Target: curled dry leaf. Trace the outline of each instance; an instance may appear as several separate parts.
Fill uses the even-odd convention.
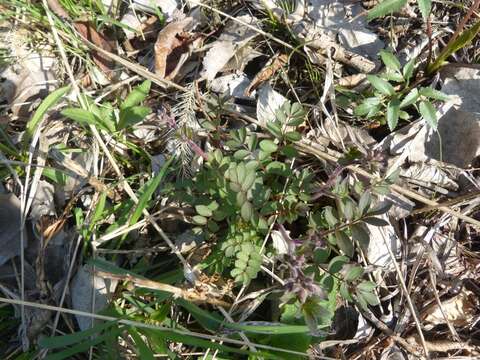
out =
[[[465,326],[472,323],[472,321],[478,309],[478,299],[475,294],[465,289],[463,289],[460,293],[452,298],[442,302],[442,310],[436,303],[424,313],[424,322],[428,323],[427,328],[430,329],[437,325],[446,323],[446,319],[453,325],[457,327]]]
[[[249,86],[245,91],[245,94],[247,97],[251,95],[251,92],[257,88],[263,83],[268,80],[272,78],[275,73],[280,70],[283,66],[287,64],[288,60],[288,56],[285,54],[277,55],[266,64],[263,68],[255,77],[252,81]]]
[[[370,73],[375,69],[376,65],[375,63],[364,56],[356,53],[339,44],[325,31],[307,23],[299,23],[294,27],[293,31],[301,38],[307,42],[309,47],[316,50],[321,55],[325,55],[327,51],[333,49],[332,54],[333,59],[353,67],[363,73]]]
[[[36,100],[45,96],[54,89],[56,84],[55,75],[56,58],[46,49],[42,49],[39,45],[34,52],[27,47],[29,33],[24,30],[12,30],[8,22],[0,26],[0,48],[9,49],[12,61],[9,62],[9,66],[1,71],[2,82],[0,84],[0,101],[6,101],[11,107],[12,113],[17,116],[27,116],[31,111],[32,104],[36,104]]]
[[[212,47],[206,54],[203,60],[203,65],[202,76],[209,80],[213,80],[218,72],[222,70],[227,65],[231,59],[239,53],[241,49],[247,45],[249,41],[253,39],[258,33],[250,28],[236,21],[230,21],[225,29],[217,40],[212,43]],[[256,24],[256,19],[249,15],[243,15],[235,18],[242,22],[252,25]]]
[[[177,21],[170,23],[163,28],[158,35],[154,48],[155,52],[155,70],[156,74],[166,79],[171,79],[175,76],[179,69],[179,63],[181,67],[181,57],[189,51],[188,45],[191,39],[191,35],[187,31],[187,29],[193,20],[189,17],[179,21]]]

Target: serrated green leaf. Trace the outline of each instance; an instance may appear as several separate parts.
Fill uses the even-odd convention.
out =
[[[381,17],[399,10],[404,6],[406,5],[407,1],[408,0],[384,0],[375,6],[375,7],[368,11],[367,17],[369,21],[376,18]]]
[[[242,191],[241,185],[238,183],[231,182],[229,185],[231,190],[238,193],[238,192]]]
[[[415,65],[415,58],[410,59],[405,65],[402,70],[402,74],[405,80],[408,82],[411,78],[412,77]]]
[[[259,145],[260,147],[260,149],[269,154],[274,152],[277,151],[278,147],[272,140],[265,139],[261,141]]]
[[[437,130],[438,120],[437,121],[436,111],[433,105],[428,101],[421,101],[419,107],[419,111],[423,118],[429,126],[435,130]]]
[[[397,127],[399,116],[400,107],[400,103],[397,99],[393,99],[388,103],[387,108],[387,123],[390,130],[391,131],[392,131]]]
[[[379,77],[374,75],[367,75],[367,79],[372,85],[376,90],[385,95],[391,96],[395,94],[395,91],[393,87],[390,83]]]
[[[380,98],[375,97],[371,97],[363,100],[361,104],[354,108],[354,114],[358,116],[363,116],[368,114],[373,110],[371,109],[376,109],[381,102]]]
[[[149,80],[145,80],[144,82],[132,90],[126,98],[121,105],[122,109],[135,106],[140,104],[141,102],[145,100],[149,93],[151,85],[151,81]]]
[[[422,87],[424,88],[420,88],[419,94],[428,98],[436,100],[444,101],[448,101],[450,98],[450,96],[440,91],[434,89],[430,87]]]
[[[241,191],[237,193],[236,197],[236,201],[237,205],[241,208],[246,201],[247,201],[247,197],[245,193],[246,192]]]
[[[365,292],[372,292],[375,288],[376,287],[375,283],[374,283],[370,281],[362,281],[357,287],[358,290]]]
[[[418,6],[422,15],[424,21],[426,21],[428,18],[430,14],[431,8],[431,0],[417,0]]]
[[[219,227],[217,223],[214,221],[210,219],[209,219],[207,223],[208,230],[213,233],[215,233],[219,231]]]
[[[241,127],[238,131],[239,137],[239,139],[241,143],[245,143],[246,138],[247,134],[246,128],[245,127]]]
[[[246,176],[247,172],[246,173],[245,163],[242,162],[238,164],[236,168],[237,180],[236,182],[240,184],[244,181]]]
[[[273,122],[267,122],[266,128],[277,138],[281,138],[282,137],[282,133],[281,128],[277,123]]]
[[[347,199],[345,202],[343,209],[343,213],[345,217],[346,220],[350,221],[353,219],[354,215],[354,205],[352,201]]]
[[[381,77],[386,80],[391,81],[393,81],[398,83],[402,83],[405,81],[403,75],[397,72],[392,72],[391,70],[389,71],[381,74]]]
[[[401,66],[399,60],[389,51],[381,50],[380,53],[381,58],[386,67],[390,69],[395,71],[399,71]]]
[[[348,289],[348,284],[344,282],[342,282],[339,290],[341,295],[345,300],[349,301],[353,301],[353,299]]]
[[[250,134],[247,140],[247,146],[249,150],[249,151],[253,152],[256,148],[258,143],[258,139],[256,134],[255,133],[251,133],[253,134]]]
[[[330,248],[319,248],[314,250],[314,260],[316,264],[321,264],[325,263],[330,255]]]
[[[392,203],[388,201],[385,201],[376,206],[375,208],[367,212],[368,216],[376,216],[384,214],[388,212],[392,206]]]
[[[145,117],[151,113],[151,109],[149,107],[139,106],[135,106],[131,107],[120,109],[120,113],[118,127],[118,131],[134,125],[144,120]]]
[[[379,305],[379,301],[377,296],[374,293],[361,291],[357,294],[360,296],[370,305],[374,306]]]
[[[231,167],[227,170],[226,175],[229,180],[234,183],[238,183],[237,168],[236,164],[231,164]]]
[[[402,100],[400,104],[400,109],[404,108],[413,104],[417,101],[419,97],[419,93],[417,89],[415,88],[409,92]]]
[[[295,131],[290,131],[285,133],[285,136],[289,141],[294,142],[301,140],[302,136],[299,132]]]
[[[329,226],[334,227],[337,223],[338,221],[336,217],[333,213],[333,209],[331,206],[327,206],[324,211],[325,220],[326,220],[329,225]]]
[[[281,153],[289,158],[293,158],[298,156],[298,152],[294,147],[290,145],[286,145],[281,149]]]
[[[114,129],[110,129],[103,124],[101,120],[96,117],[93,113],[83,109],[77,108],[67,108],[61,111],[61,113],[64,116],[80,124],[87,125],[91,125],[98,126],[104,130],[112,132],[114,131]]]
[[[243,184],[242,182],[241,187],[242,191],[247,191],[251,188],[254,183],[256,179],[256,173],[252,171],[251,171],[249,172],[248,172],[245,178]]]

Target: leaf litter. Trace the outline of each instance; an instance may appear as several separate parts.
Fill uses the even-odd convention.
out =
[[[378,3],[315,0],[311,2],[254,1],[247,4],[224,2],[133,1],[121,5],[108,1],[88,6],[47,0],[55,18],[45,17],[43,4],[6,1],[0,40],[1,109],[0,136],[0,270],[1,301],[17,304],[0,313],[1,320],[18,318],[24,337],[10,330],[4,357],[29,348],[65,358],[90,349],[95,356],[115,358],[115,351],[137,358],[152,358],[157,354],[178,355],[196,352],[202,358],[228,358],[234,353],[255,357],[302,358],[338,357],[359,358],[366,350],[374,358],[478,356],[478,252],[480,248],[478,186],[478,59],[475,36],[477,25],[471,16],[480,3],[474,0],[471,9],[423,0],[413,3],[391,0]],[[56,88],[71,85],[59,99],[40,114],[39,101]],[[108,332],[94,314],[107,314],[131,322],[128,327],[118,323]],[[39,339],[52,336],[65,345],[58,351]],[[80,98],[66,76],[70,71],[80,86]],[[154,329],[160,325],[168,328],[160,338]],[[57,19],[74,19],[72,28]],[[59,312],[64,308],[75,310],[74,315]],[[48,29],[61,36],[52,40]],[[27,312],[24,301],[35,304]],[[43,310],[53,305],[57,312]]]

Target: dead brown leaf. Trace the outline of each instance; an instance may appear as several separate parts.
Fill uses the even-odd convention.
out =
[[[245,96],[249,97],[253,91],[266,81],[272,78],[276,72],[282,68],[288,61],[288,56],[285,54],[281,54],[276,56],[267,63],[263,68],[254,78],[244,93]]]
[[[188,46],[191,36],[186,30],[187,26],[191,23],[192,18],[186,18],[180,21],[173,22],[165,26],[159,33],[154,47],[155,55],[155,73],[160,76],[166,79],[172,79],[175,75],[174,70],[177,70],[177,65],[182,55],[188,52]]]
[[[452,298],[442,302],[442,310],[437,304],[427,309],[424,315],[424,321],[432,326],[435,326],[441,324],[445,324],[447,320],[455,326],[459,326],[459,327],[468,325],[472,320],[475,315],[478,306],[475,294],[465,289],[461,292]],[[441,313],[443,308],[445,314]]]
[[[82,37],[105,50],[110,52],[114,52],[114,43],[103,34],[97,32],[93,24],[89,22],[85,21],[78,21],[74,23],[75,29],[79,32]],[[114,62],[109,58],[99,52],[92,50],[92,56],[95,63],[105,74],[109,79],[112,75],[112,71],[114,66]]]

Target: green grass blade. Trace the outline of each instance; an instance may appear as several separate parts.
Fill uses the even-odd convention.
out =
[[[110,321],[97,325],[90,329],[66,335],[61,336],[49,337],[40,339],[39,342],[40,347],[49,349],[53,349],[67,346],[79,343],[86,338],[94,335],[108,329],[116,324],[116,322]]]
[[[45,360],[55,360],[72,359],[73,355],[87,351],[88,351],[90,347],[100,344],[106,341],[110,338],[118,336],[124,330],[120,328],[115,328],[104,334],[99,336],[96,336],[86,341],[77,344],[67,349],[57,353],[52,354],[46,357]]]
[[[130,225],[135,224],[140,218],[144,209],[145,209],[149,201],[153,194],[160,184],[168,169],[170,165],[173,160],[172,156],[163,166],[158,175],[153,178],[146,186],[145,190],[139,199],[139,201],[129,222]]]
[[[262,325],[244,325],[233,323],[224,323],[223,319],[218,318],[210,313],[183,299],[177,299],[176,303],[180,305],[190,312],[201,325],[210,330],[216,330],[221,325],[230,329],[259,334],[270,334],[274,335],[302,333],[309,333],[310,329],[304,325],[290,325],[282,324]]]
[[[128,327],[128,332],[131,336],[136,345],[136,349],[138,352],[139,358],[143,360],[153,360],[155,359],[154,354],[142,338],[136,329],[132,327]]]
[[[446,59],[457,51],[461,49],[470,43],[477,35],[480,31],[480,19],[470,29],[466,30],[454,41],[442,50],[436,60],[427,67],[427,73],[430,74],[436,71],[443,66]]]
[[[26,148],[30,139],[33,135],[37,127],[43,118],[46,112],[53,106],[70,90],[70,86],[65,86],[54,91],[47,96],[42,102],[39,106],[30,120],[27,125],[25,135],[23,140],[24,148]]]

